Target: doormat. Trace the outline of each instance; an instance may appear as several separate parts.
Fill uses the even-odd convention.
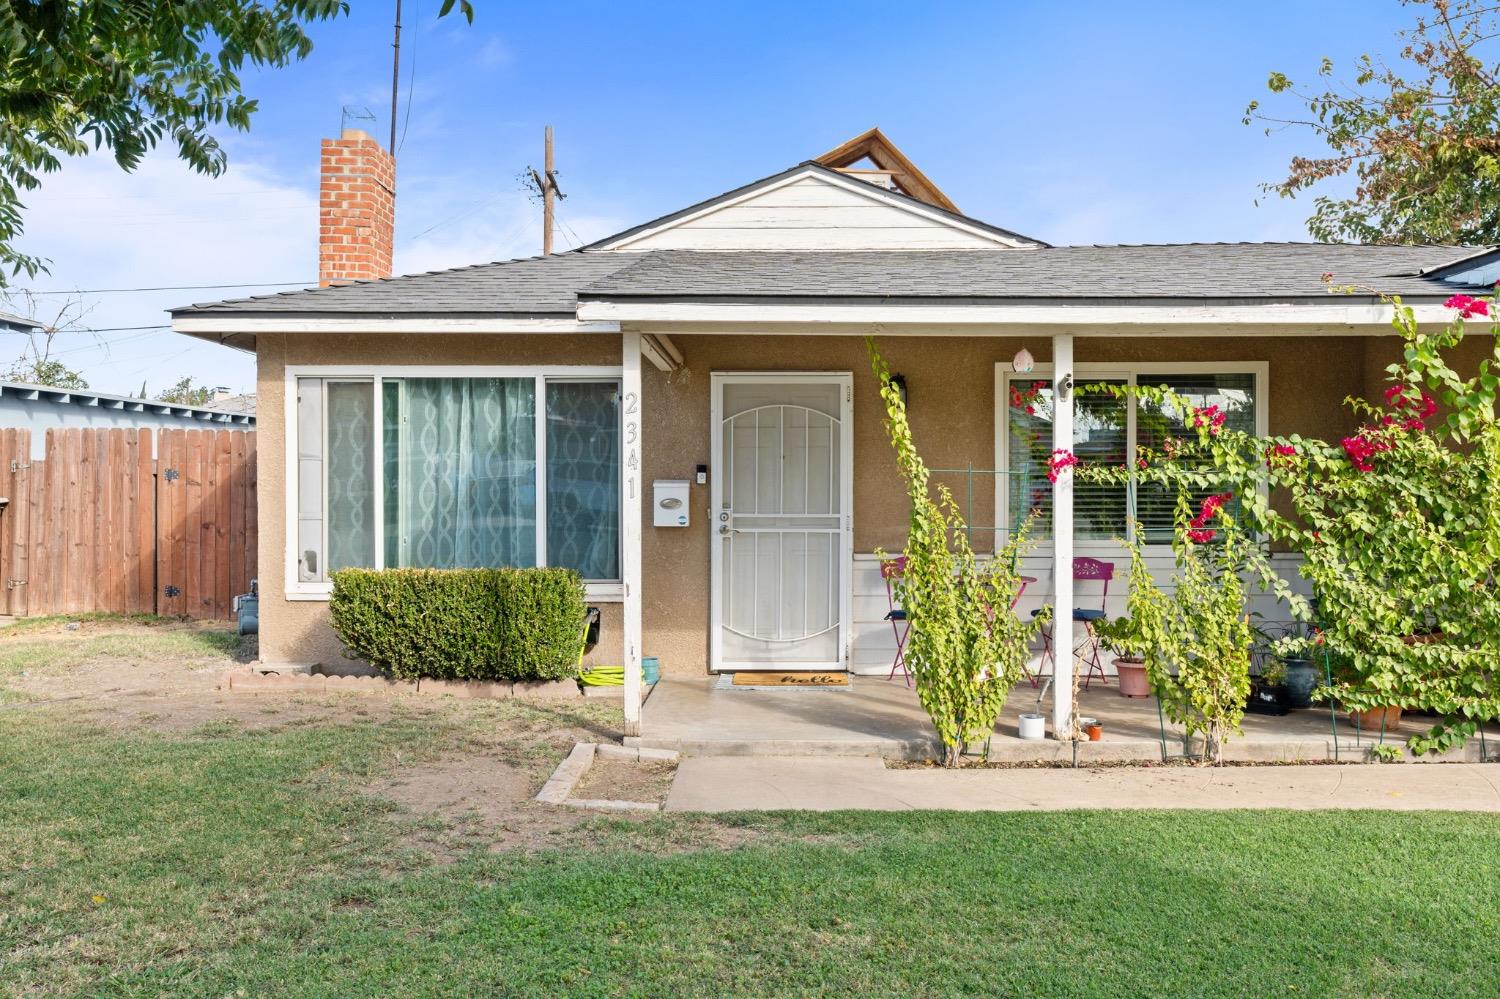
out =
[[[849,674],[842,672],[795,671],[761,671],[757,670],[732,673],[729,686],[740,687],[787,689],[850,688]]]

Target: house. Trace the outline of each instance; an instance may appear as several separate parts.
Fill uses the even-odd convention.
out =
[[[0,428],[11,427],[31,430],[32,457],[44,458],[47,429],[98,428],[255,429],[254,410],[249,413],[222,410],[213,404],[196,406],[75,389],[67,389],[14,382],[0,382]]]
[[[1462,248],[1295,244],[1057,246],[966,215],[877,129],[829,152],[568,253],[390,278],[394,162],[361,132],[323,142],[319,288],[177,308],[175,330],[257,353],[260,413],[261,649],[268,661],[331,661],[341,651],[327,621],[328,572],[341,566],[566,565],[579,569],[605,615],[599,659],[637,663],[643,652],[660,657],[664,670],[848,669],[885,675],[894,650],[877,553],[901,548],[908,517],[863,339],[872,334],[906,386],[914,431],[924,456],[963,500],[982,549],[1036,506],[1045,511],[1026,601],[1056,603],[1060,620],[1101,597],[1096,584],[1072,581],[1074,554],[1119,555],[1111,540],[1128,529],[1125,492],[1045,479],[1054,446],[1129,463],[1146,430],[1126,404],[1073,398],[1072,385],[1091,379],[1168,385],[1248,428],[1338,438],[1353,427],[1345,396],[1377,394],[1397,343],[1377,291],[1401,294],[1423,323],[1446,323],[1448,295],[1494,282],[1500,253]],[[1170,508],[1143,493],[1138,508],[1150,541],[1165,541]],[[627,669],[626,729],[639,727],[639,684]],[[1054,721],[1068,718],[1069,684],[1054,686]],[[1330,295],[1324,276],[1372,291]]]

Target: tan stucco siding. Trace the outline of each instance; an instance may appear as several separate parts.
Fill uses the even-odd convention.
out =
[[[899,548],[905,535],[906,505],[881,420],[881,404],[860,337],[699,335],[673,334],[688,366],[671,375],[643,366],[644,481],[648,490],[653,479],[693,479],[694,466],[711,462],[710,376],[713,371],[846,371],[854,373],[854,544],[856,552]],[[322,602],[286,602],[283,589],[285,575],[284,366],[288,364],[619,364],[617,336],[370,335],[261,336],[259,350],[262,655],[274,661],[335,661],[341,653]],[[1263,361],[1269,364],[1269,427],[1273,433],[1299,433],[1337,439],[1354,425],[1343,398],[1367,391],[1375,342],[1367,338],[1088,338],[1075,342],[1076,364],[1194,360]],[[883,337],[880,344],[892,369],[906,375],[916,439],[930,467],[994,467],[995,364],[1006,363],[1024,345],[1043,363],[1049,361],[1050,339],[1041,335],[1027,339]],[[648,504],[642,542],[644,653],[661,657],[665,670],[695,672],[707,666],[710,526],[708,486],[692,486],[691,527],[654,529]],[[605,604],[604,639],[594,659],[619,661],[620,605]],[[973,517],[978,524],[994,521],[992,490],[976,489]]]
[[[285,598],[286,504],[285,367],[289,365],[377,364],[385,365],[540,364],[620,365],[620,337],[612,335],[569,336],[405,335],[374,334],[260,335],[257,339],[258,562],[261,599],[260,654],[265,662],[334,663],[343,659],[343,648],[328,623],[327,603],[319,601],[290,601]],[[621,605],[602,604],[603,622],[601,645],[591,653],[591,661],[620,661]]]

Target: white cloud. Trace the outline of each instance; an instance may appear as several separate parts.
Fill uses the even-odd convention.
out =
[[[224,177],[200,177],[166,153],[150,156],[135,173],[125,174],[106,156],[71,161],[27,199],[25,250],[51,259],[51,273],[18,284],[41,290],[125,288],[246,283],[258,281],[313,281],[316,277],[316,199],[311,177],[304,184],[276,175],[245,160],[235,160]],[[189,374],[198,381],[244,391],[253,390],[254,362],[248,355],[162,330],[62,334],[58,344],[62,359],[81,370],[92,386],[103,391],[136,392],[144,379],[155,390]],[[85,324],[92,327],[141,326],[168,322],[165,309],[188,302],[270,292],[274,287],[193,291],[146,292],[82,296]],[[53,311],[68,298],[48,295],[39,299],[39,312]]]

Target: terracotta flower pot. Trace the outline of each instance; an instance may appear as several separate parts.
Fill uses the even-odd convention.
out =
[[[1103,730],[1102,725],[1096,724],[1085,727],[1085,733],[1090,741],[1100,741],[1102,738]]]
[[[1150,697],[1151,691],[1144,662],[1139,660],[1121,658],[1113,659],[1113,664],[1117,672],[1119,692],[1124,697],[1135,698]]]
[[[1363,712],[1350,712],[1350,719],[1361,732],[1372,733],[1392,733],[1398,730],[1403,710],[1398,706],[1388,706],[1381,708],[1376,708]]]

